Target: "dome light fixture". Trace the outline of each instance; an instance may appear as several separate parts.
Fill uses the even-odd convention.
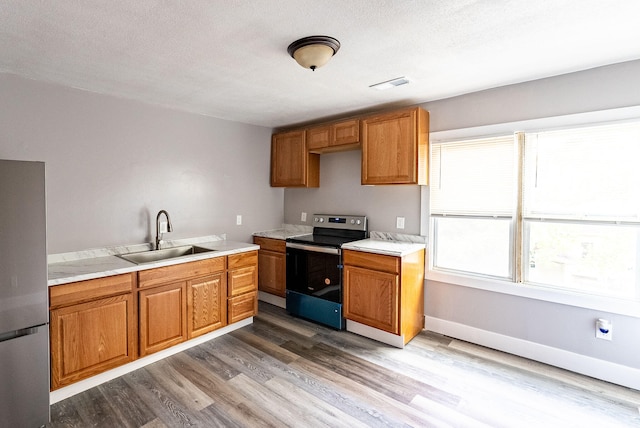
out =
[[[327,36],[310,36],[295,41],[288,46],[287,51],[296,61],[301,66],[315,71],[315,69],[321,67],[327,63],[331,58],[340,49],[340,42],[335,38]]]

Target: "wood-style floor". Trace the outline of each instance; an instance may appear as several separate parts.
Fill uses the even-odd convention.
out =
[[[640,392],[593,379],[535,362],[424,331],[402,351],[347,332],[339,332],[289,316],[280,308],[262,303],[253,324],[131,373],[55,404],[51,408],[51,427],[258,427],[262,426],[325,427],[375,427],[379,426],[448,427],[608,427],[640,426]]]

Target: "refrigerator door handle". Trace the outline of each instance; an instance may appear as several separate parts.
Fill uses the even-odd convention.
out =
[[[2,333],[0,333],[0,342],[11,340],[21,337],[30,335],[38,333],[39,326],[32,327],[13,331]]]

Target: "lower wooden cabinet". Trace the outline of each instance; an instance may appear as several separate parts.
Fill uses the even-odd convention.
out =
[[[187,315],[186,281],[142,290],[139,293],[139,316],[140,353],[141,357],[175,345],[187,340]]]
[[[345,317],[352,320],[395,334],[399,334],[399,310],[398,306],[399,288],[399,275],[395,273],[382,272],[353,266],[344,266],[345,284]]]
[[[257,311],[258,260],[258,251],[254,251],[228,256],[228,321],[230,324],[255,315]]]
[[[404,345],[418,334],[424,327],[424,249],[401,257],[383,255],[350,250],[343,250],[344,276],[344,317],[348,319],[401,337]]]
[[[188,281],[187,284],[187,332],[188,338],[196,337],[210,332],[227,325],[227,304],[226,275],[224,271],[216,274]]]
[[[242,253],[150,269],[132,273],[49,287],[50,315],[51,389],[57,389],[183,342],[257,314],[258,251]]]
[[[258,278],[258,290],[281,297],[286,297],[286,244],[284,240],[259,237],[253,238],[255,244],[260,245],[260,249],[258,252],[258,267],[259,271]]]
[[[228,303],[228,316],[230,324],[255,315],[257,312],[257,292],[246,293],[239,296],[229,298]]]
[[[50,287],[50,303],[51,389],[54,390],[110,369],[132,361],[136,358],[137,340],[136,305],[132,291],[135,281],[135,275],[128,274]]]

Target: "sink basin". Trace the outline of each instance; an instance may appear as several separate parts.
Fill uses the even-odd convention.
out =
[[[136,264],[140,264],[153,262],[196,254],[217,251],[197,246],[180,246],[170,248],[133,253],[118,255],[121,258]]]

